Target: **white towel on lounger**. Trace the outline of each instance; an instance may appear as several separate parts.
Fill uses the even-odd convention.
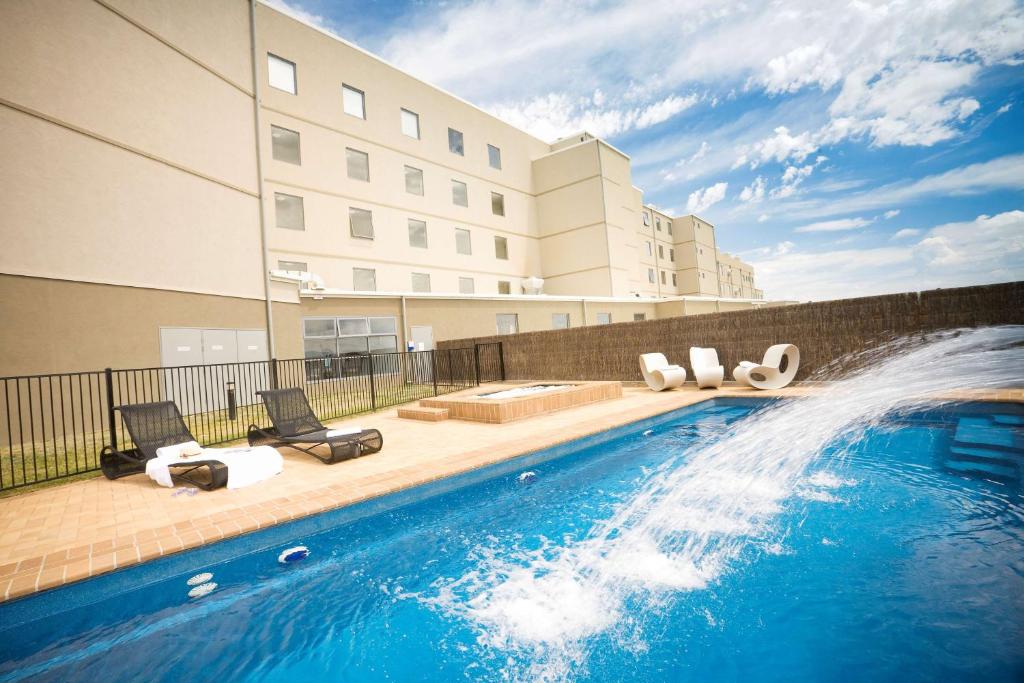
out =
[[[194,449],[199,445],[192,441],[157,449],[157,457],[146,462],[146,474],[160,485],[173,488],[174,485],[169,466],[178,463],[191,463],[207,460],[217,460],[228,467],[228,477],[227,488],[232,489],[242,488],[265,480],[280,473],[283,469],[283,458],[274,448],[267,446],[228,448],[206,448],[198,455],[185,458],[181,456],[182,452]]]
[[[331,429],[327,431],[326,436],[328,439],[336,437],[360,434],[363,430],[358,427]]]

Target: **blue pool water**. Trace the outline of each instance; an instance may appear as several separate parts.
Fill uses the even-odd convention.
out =
[[[851,447],[830,443],[770,513],[749,529],[747,517],[709,518],[712,511],[680,508],[674,515],[683,536],[709,526],[716,528],[716,565],[703,556],[690,580],[670,570],[650,588],[658,558],[632,550],[625,563],[574,564],[582,574],[606,573],[579,595],[543,590],[542,581],[558,574],[562,549],[579,546],[651,480],[687,463],[699,451],[738,432],[767,402],[719,399],[445,483],[269,530],[0,607],[0,681],[128,681],[489,680],[569,677],[579,680],[967,680],[1024,680],[1024,409],[1016,405],[964,404],[888,417]],[[217,588],[204,598],[189,599],[187,578],[210,571]],[[288,566],[277,563],[283,549],[302,544],[312,551],[307,559]],[[616,593],[615,586],[632,581],[640,588]],[[561,657],[570,668],[548,667]]]

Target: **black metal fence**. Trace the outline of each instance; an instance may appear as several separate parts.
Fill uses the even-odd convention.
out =
[[[361,413],[504,379],[501,342],[447,350],[364,354],[310,359],[295,359],[194,366],[140,368],[0,378],[0,491],[99,470],[99,453],[105,445],[130,447],[130,438],[114,412],[115,406],[172,399],[178,406],[196,439],[208,446],[244,438],[249,424],[270,425],[257,391],[271,388],[302,387],[319,419],[328,420]]]

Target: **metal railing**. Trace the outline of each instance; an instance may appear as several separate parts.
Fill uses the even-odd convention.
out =
[[[124,369],[0,378],[0,491],[97,471],[100,453],[105,445],[130,447],[130,438],[114,411],[115,406],[172,399],[177,404],[196,439],[207,447],[244,438],[249,424],[271,425],[257,392],[268,388],[302,387],[319,419],[328,420],[376,410],[505,378],[500,342],[465,348],[431,351],[361,354],[309,359],[294,359],[193,366]]]

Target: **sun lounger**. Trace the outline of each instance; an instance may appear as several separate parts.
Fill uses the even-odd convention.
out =
[[[643,376],[648,386],[655,391],[661,391],[681,386],[686,378],[686,370],[680,366],[668,364],[666,357],[660,353],[648,353],[640,356],[640,365]]]
[[[314,413],[303,390],[298,388],[258,391],[274,427],[266,428],[250,425],[247,435],[250,445],[286,446],[309,454],[325,463],[330,464],[381,451],[383,444],[382,434],[376,428],[354,431],[328,429],[322,424]],[[325,444],[330,448],[331,456],[323,456],[312,449]]]
[[[743,361],[733,371],[734,379],[740,384],[763,390],[781,389],[791,383],[798,371],[800,356],[798,348],[791,344],[778,344],[770,347],[766,352],[761,365],[747,361]]]
[[[716,350],[713,348],[691,347],[689,353],[691,366],[698,388],[719,388],[724,380],[725,369],[719,362]]]

